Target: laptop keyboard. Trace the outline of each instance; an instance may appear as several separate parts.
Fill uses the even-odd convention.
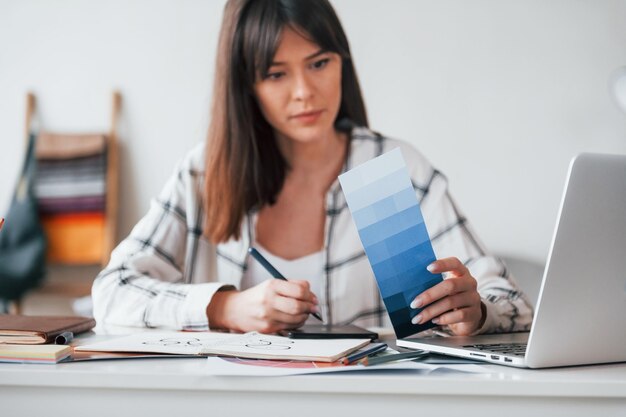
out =
[[[522,357],[525,355],[527,344],[525,343],[496,343],[494,344],[478,344],[464,345],[463,347],[467,348],[471,348],[486,352],[492,353],[496,353],[504,355],[517,356]]]

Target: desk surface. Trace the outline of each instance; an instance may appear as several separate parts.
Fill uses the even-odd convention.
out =
[[[535,370],[516,369],[495,365],[485,365],[490,373],[478,374],[451,372],[444,370],[425,373],[418,371],[403,371],[307,375],[288,377],[221,377],[207,376],[205,370],[206,362],[203,358],[193,359],[133,359],[96,361],[50,365],[14,364],[0,364],[0,387],[17,386],[130,389],[201,390],[254,392],[294,392],[382,394],[487,395],[498,395],[621,398],[626,400],[626,364],[605,365]]]
[[[282,377],[218,377],[206,375],[205,369],[208,365],[204,359],[144,359],[100,361],[51,365],[0,364],[0,402],[5,410],[8,403],[12,416],[49,412],[52,407],[67,407],[68,402],[88,406],[103,405],[90,412],[89,416],[112,415],[106,404],[116,404],[116,417],[123,415],[137,415],[137,407],[152,416],[171,415],[174,403],[179,411],[190,412],[208,407],[233,415],[248,415],[264,407],[286,406],[272,415],[289,415],[289,403],[298,408],[297,416],[328,414],[346,407],[363,415],[380,415],[391,410],[410,413],[441,412],[443,404],[451,414],[515,416],[551,410],[552,415],[597,415],[601,407],[603,416],[626,415],[626,364],[621,364],[533,370],[516,369],[495,365],[485,365],[489,372],[482,374],[436,371],[429,373],[403,372],[352,373]]]

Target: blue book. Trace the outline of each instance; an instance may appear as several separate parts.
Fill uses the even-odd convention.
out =
[[[397,337],[402,338],[435,326],[430,322],[415,326],[410,320],[422,309],[410,309],[409,305],[418,294],[442,281],[442,274],[431,274],[426,267],[436,259],[419,204],[406,165],[399,147],[358,166],[338,177],[363,246],[376,279],[383,300]]]

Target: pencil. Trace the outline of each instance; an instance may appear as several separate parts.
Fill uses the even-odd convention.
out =
[[[415,359],[425,356],[430,353],[428,351],[420,350],[415,350],[417,351],[394,354],[387,355],[373,358],[366,357],[360,360],[358,364],[365,366],[373,366],[386,363],[391,362],[402,360]]]
[[[4,218],[0,218],[0,230],[1,230],[4,224]]]
[[[385,343],[372,343],[364,348],[360,349],[353,353],[339,360],[343,365],[347,365],[365,357],[372,355],[386,349],[389,346]]]
[[[259,251],[252,247],[249,247],[248,251],[252,257],[258,261],[275,279],[280,279],[286,281],[288,280],[268,261],[265,257],[263,257]],[[319,314],[315,313],[311,313],[312,316],[319,320],[323,323],[323,320]]]

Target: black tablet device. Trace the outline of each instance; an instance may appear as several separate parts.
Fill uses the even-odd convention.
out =
[[[354,325],[332,326],[334,325],[312,324],[314,325],[305,325],[296,329],[283,330],[278,333],[281,335],[296,339],[332,339],[359,338],[357,339],[368,338],[374,340],[378,338],[378,334]]]

